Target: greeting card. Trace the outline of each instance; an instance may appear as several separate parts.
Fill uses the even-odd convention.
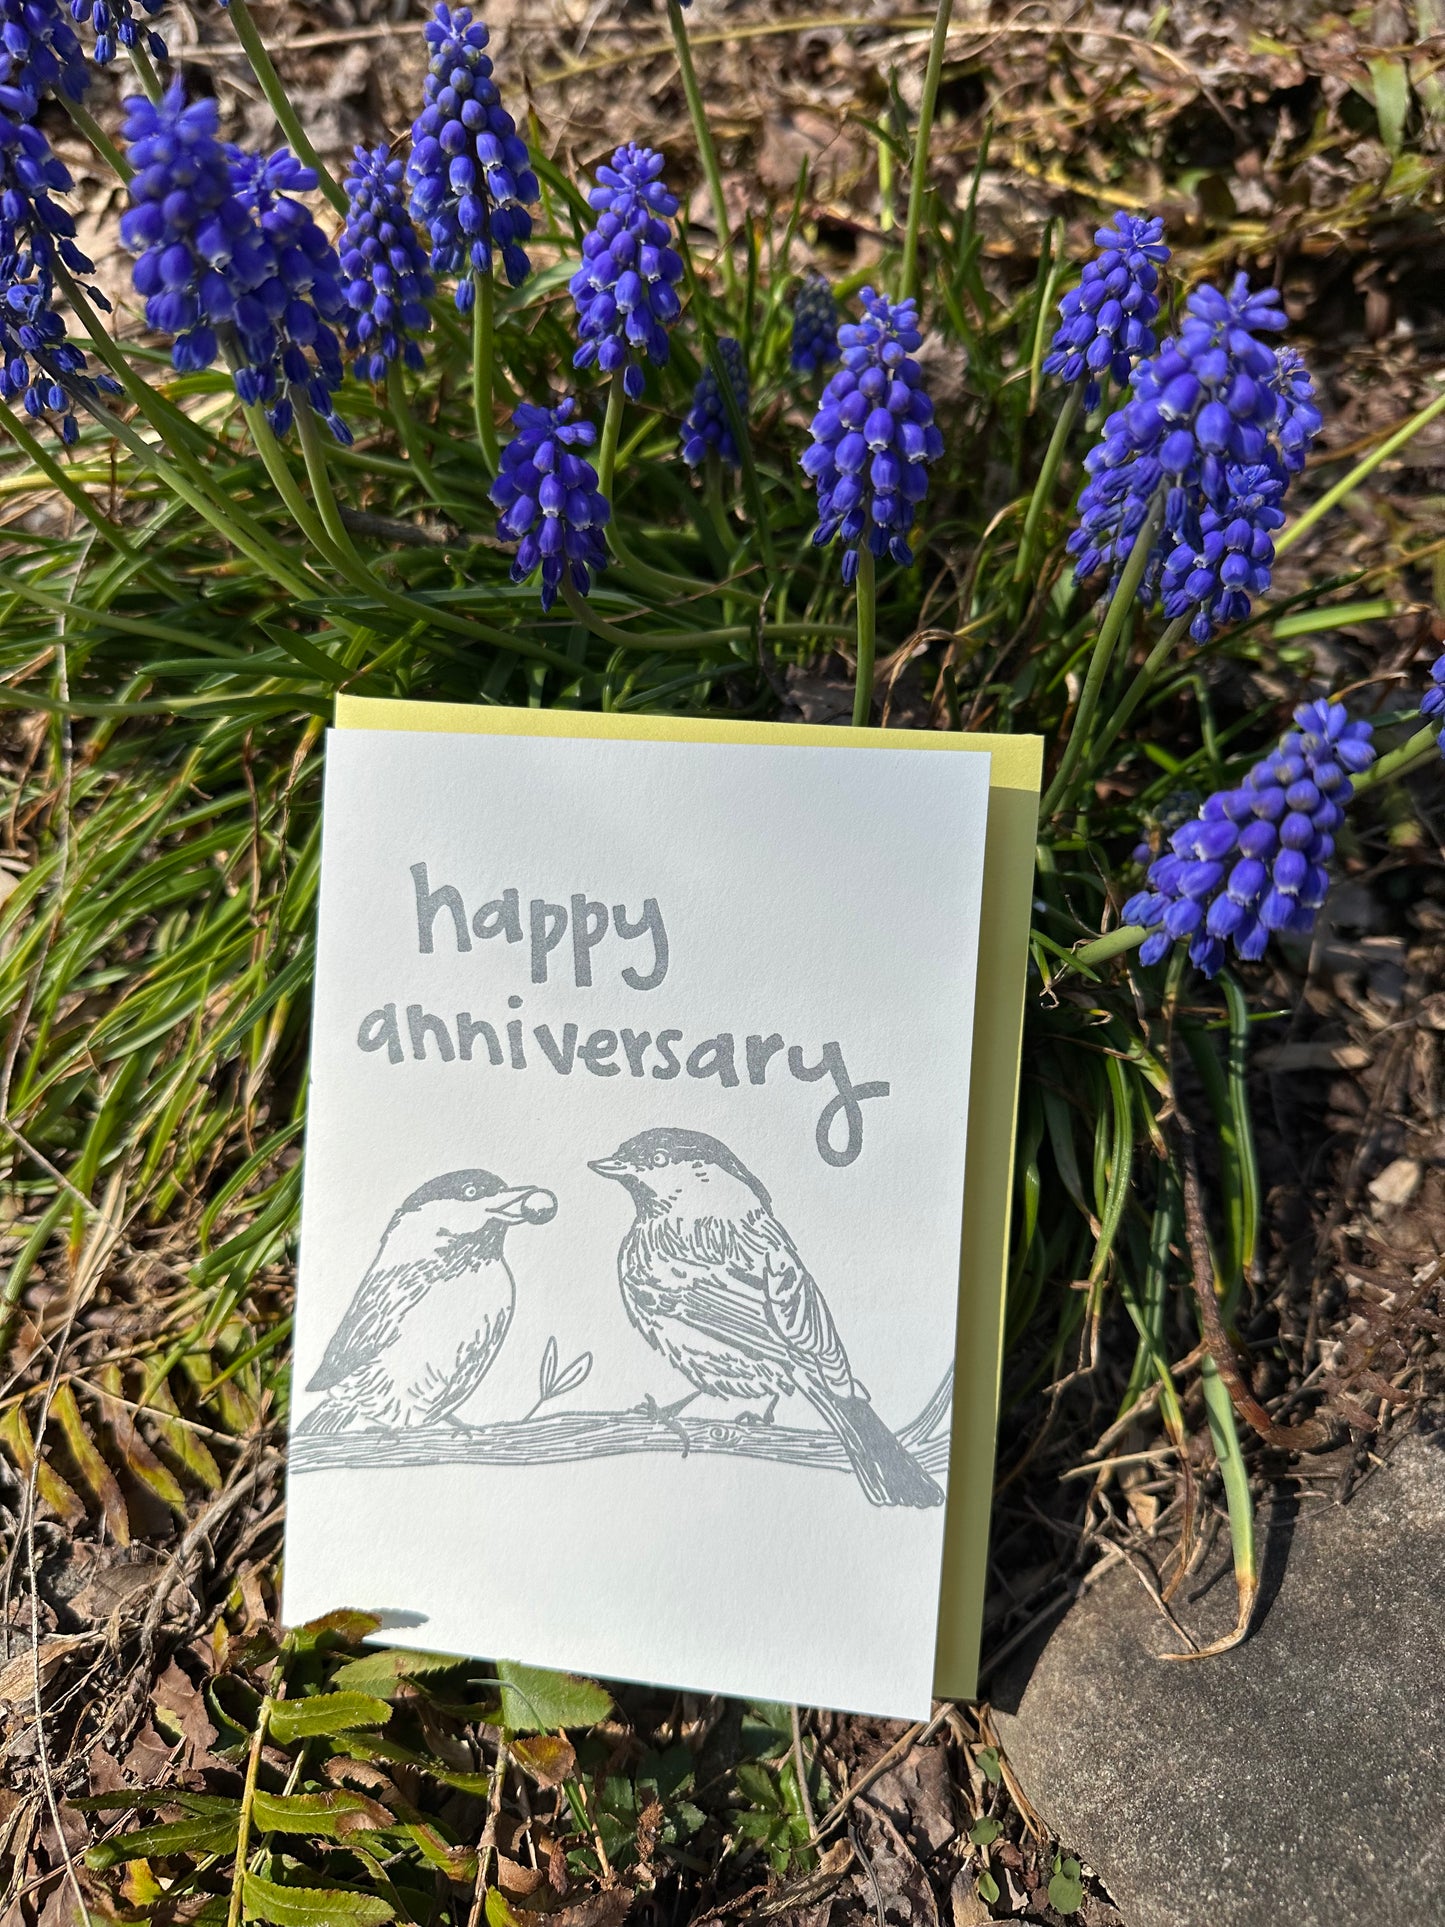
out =
[[[1039,748],[1036,740],[603,717],[342,700],[328,749],[295,1359],[284,1609],[292,1624],[345,1604],[379,1612],[389,1641],[705,1691],[910,1717],[972,1686],[996,1403],[1002,1260]]]

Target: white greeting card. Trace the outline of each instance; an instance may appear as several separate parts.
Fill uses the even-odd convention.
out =
[[[329,737],[295,1361],[284,1608],[291,1624],[343,1605],[378,1611],[391,1641],[705,1691],[911,1717],[927,1713],[935,1673],[990,756],[891,748],[608,739],[349,728]]]

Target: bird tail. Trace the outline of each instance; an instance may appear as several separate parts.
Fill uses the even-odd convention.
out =
[[[820,1385],[802,1387],[841,1440],[854,1472],[871,1503],[880,1506],[930,1507],[943,1503],[942,1489],[881,1420],[865,1395],[842,1396]]]
[[[335,1433],[347,1430],[354,1415],[351,1407],[341,1400],[328,1399],[308,1413],[296,1428],[297,1436]]]

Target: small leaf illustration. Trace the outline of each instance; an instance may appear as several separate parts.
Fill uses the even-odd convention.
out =
[[[559,1397],[578,1388],[589,1376],[593,1361],[593,1355],[589,1352],[584,1352],[571,1362],[556,1381],[550,1396]]]
[[[539,1402],[545,1402],[552,1397],[555,1384],[559,1353],[555,1336],[549,1336],[541,1363],[539,1381]]]

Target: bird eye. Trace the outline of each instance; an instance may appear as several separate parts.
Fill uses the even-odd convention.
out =
[[[477,1194],[477,1188],[474,1184],[465,1186],[462,1196],[466,1199],[471,1200],[476,1198]]]
[[[664,1151],[659,1151],[654,1153],[650,1161],[654,1167],[661,1167],[666,1165],[669,1161],[668,1154]]]

